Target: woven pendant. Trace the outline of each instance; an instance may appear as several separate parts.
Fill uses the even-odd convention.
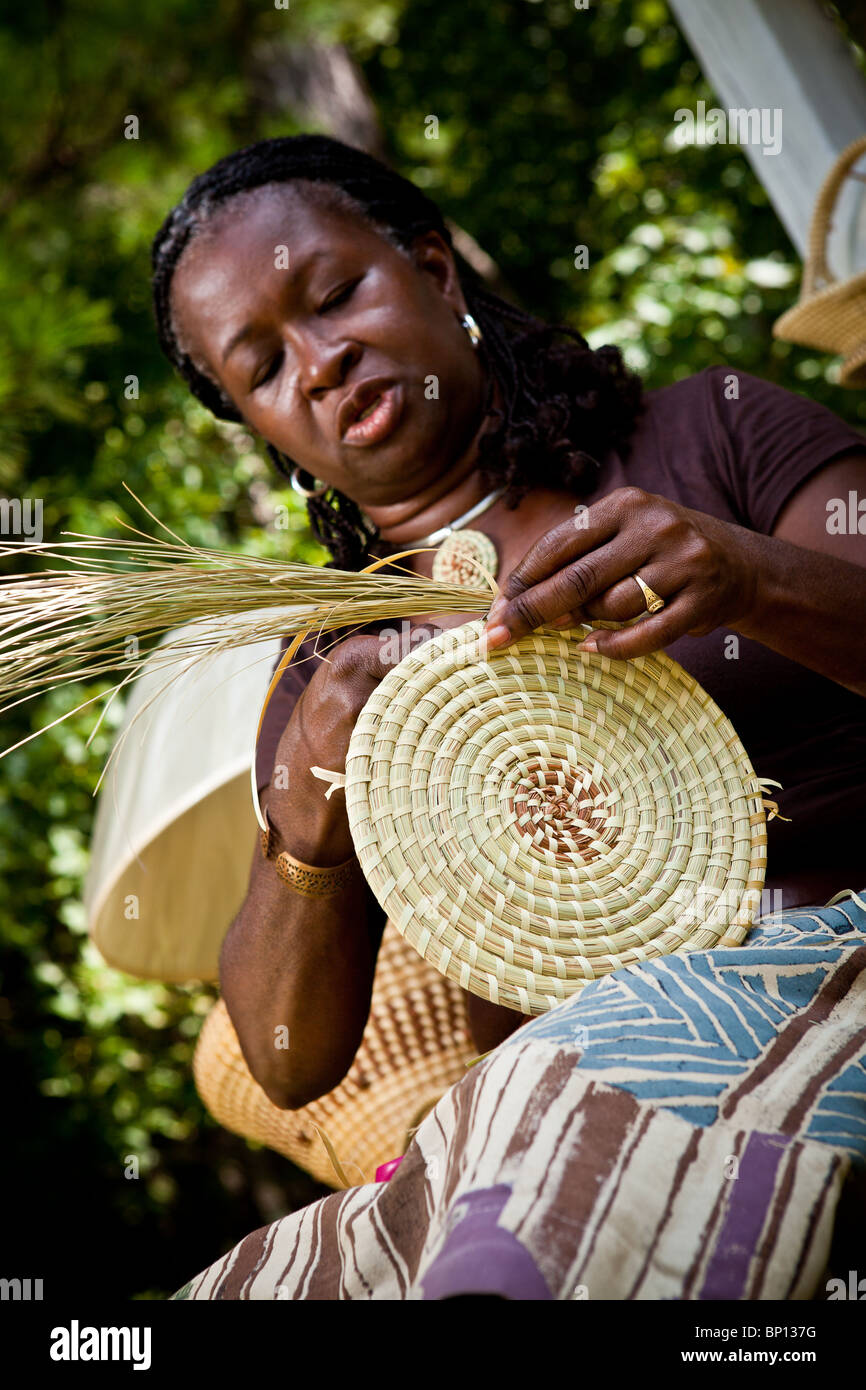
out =
[[[488,536],[476,530],[464,529],[450,534],[438,548],[433,562],[432,577],[436,582],[451,583],[476,588],[483,587],[485,583],[484,569],[495,578],[498,566],[498,558],[495,546]]]

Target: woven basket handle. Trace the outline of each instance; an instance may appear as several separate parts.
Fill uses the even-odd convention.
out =
[[[801,300],[810,296],[819,289],[834,283],[835,278],[830,272],[826,259],[826,245],[834,208],[839,191],[852,166],[860,155],[866,151],[866,134],[850,143],[838,156],[820,188],[810,226],[807,256],[804,268],[801,291]],[[858,178],[866,175],[853,175]]]

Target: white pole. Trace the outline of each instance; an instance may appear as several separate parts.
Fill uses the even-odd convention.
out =
[[[779,154],[765,153],[758,143],[745,143],[743,149],[801,258],[805,255],[810,221],[818,190],[838,154],[853,140],[866,133],[866,83],[846,42],[815,0],[669,0],[676,17],[722,109],[762,109],[782,112],[782,139]],[[828,241],[828,261],[831,269],[841,280],[866,267],[866,182],[848,177],[840,191]]]

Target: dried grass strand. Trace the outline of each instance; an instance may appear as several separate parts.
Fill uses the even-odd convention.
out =
[[[194,546],[177,536],[126,488],[144,510],[173,540],[152,537],[125,522],[118,523],[141,539],[119,539],[63,531],[69,540],[51,542],[7,541],[0,544],[0,557],[61,561],[67,568],[12,574],[0,581],[0,713],[68,686],[98,680],[113,681],[108,690],[84,701],[0,753],[1,758],[100,699],[113,700],[147,665],[178,673],[178,662],[194,664],[228,649],[317,630],[319,636],[332,630],[436,612],[485,612],[491,604],[490,590],[443,584],[415,575],[381,575],[375,571],[417,551],[378,560],[362,574]],[[196,632],[166,639],[168,634],[189,624],[198,624]],[[148,650],[128,651],[132,635]]]

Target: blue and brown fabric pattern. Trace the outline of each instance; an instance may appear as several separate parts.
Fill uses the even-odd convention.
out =
[[[834,905],[762,918],[742,947],[679,954],[618,970],[513,1034],[445,1094],[425,1120],[391,1181],[339,1192],[252,1234],[174,1296],[195,1299],[441,1299],[469,1292],[515,1299],[826,1299],[828,1264],[842,1195],[866,1176],[866,893],[852,894]]]

